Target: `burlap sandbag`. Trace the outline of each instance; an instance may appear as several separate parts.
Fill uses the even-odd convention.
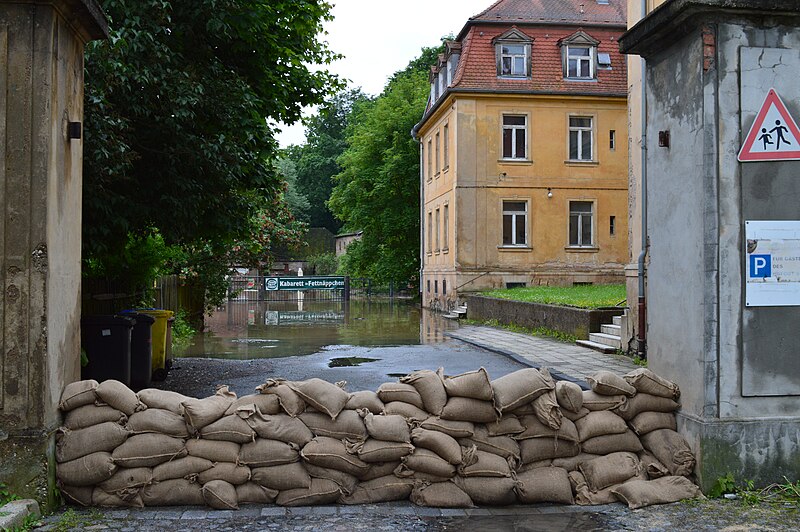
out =
[[[640,480],[628,482],[617,487],[611,492],[622,502],[627,503],[630,509],[636,509],[657,504],[665,504],[691,498],[703,498],[702,491],[688,479],[682,476],[670,476],[650,481]]]
[[[401,383],[413,385],[421,397],[424,409],[430,413],[435,415],[439,415],[447,402],[447,396],[441,374],[430,370],[419,370],[400,378]]]
[[[365,438],[367,435],[367,430],[361,417],[356,411],[350,410],[342,410],[334,421],[327,414],[306,411],[299,416],[300,420],[308,427],[315,436],[323,436],[341,439],[352,439]]]
[[[574,423],[568,419],[563,419],[560,428],[555,430],[544,424],[535,416],[530,415],[521,417],[521,422],[525,429],[522,433],[512,436],[516,441],[533,438],[556,438],[568,441],[579,442],[578,432]]]
[[[63,412],[68,412],[82,406],[94,404],[97,399],[96,391],[98,384],[97,380],[90,379],[71,383],[66,385],[62,393],[59,404],[59,409]]]
[[[200,429],[200,437],[207,440],[228,441],[243,444],[251,442],[255,440],[255,432],[245,420],[235,415],[226,415],[220,419]]]
[[[255,388],[262,394],[271,394],[277,396],[282,409],[288,415],[293,417],[297,416],[305,410],[306,404],[304,400],[293,390],[287,385],[287,381],[283,379],[268,379],[265,383]]]
[[[493,423],[498,419],[498,415],[492,402],[456,396],[449,399],[442,411],[440,415],[441,419],[457,421],[465,421],[477,423]]]
[[[364,441],[350,441],[346,443],[346,449],[351,454],[357,455],[359,459],[367,463],[376,463],[396,461],[409,454],[414,450],[414,446],[409,443],[404,443],[393,441],[387,441],[370,438]]]
[[[410,384],[399,383],[384,383],[378,388],[377,393],[379,399],[385,403],[398,402],[402,402],[410,404],[424,410],[424,405],[420,393]]]
[[[473,455],[475,460],[470,460],[471,464],[462,466],[458,470],[458,474],[463,477],[510,477],[512,473],[508,460],[495,454],[480,450],[476,450]]]
[[[610,504],[617,502],[617,497],[611,492],[619,485],[616,485],[594,492],[590,490],[582,473],[578,471],[569,472],[569,476],[575,496],[575,504],[583,506],[588,506]]]
[[[465,447],[469,447],[475,445],[477,449],[492,453],[518,462],[520,458],[520,450],[518,442],[514,439],[508,436],[490,436],[485,425],[476,425],[474,433],[472,437],[459,440],[459,444]]]
[[[370,465],[354,455],[348,453],[344,443],[342,441],[331,438],[323,437],[317,437],[302,448],[301,455],[304,460],[315,465],[322,467],[336,469],[358,477],[366,473],[369,469]]]
[[[581,442],[585,441],[598,436],[613,434],[621,434],[627,431],[628,427],[624,420],[613,412],[614,411],[603,411],[594,411],[574,423]]]
[[[190,399],[189,397],[176,392],[157,389],[149,388],[138,391],[138,396],[141,402],[145,404],[149,408],[155,408],[167,410],[179,416],[183,416],[183,407],[181,406],[183,402]]]
[[[313,464],[306,462],[305,467],[312,479],[317,478],[330,480],[336,483],[344,494],[350,494],[355,490],[358,484],[359,480],[354,476],[339,470],[317,466]]]
[[[430,416],[418,425],[422,428],[441,432],[457,439],[462,438],[467,438],[472,436],[474,432],[474,423],[466,421],[444,420],[437,416]]]
[[[501,506],[515,504],[517,500],[515,490],[517,483],[513,478],[506,478],[472,477],[467,478],[461,477],[456,477],[455,481],[456,485],[466,493],[474,503],[478,505]]]
[[[625,404],[627,400],[627,396],[621,394],[617,395],[603,395],[591,390],[582,392],[583,398],[583,407],[591,411],[611,410],[619,407]]]
[[[641,436],[655,430],[664,429],[677,430],[676,418],[674,413],[656,412],[642,412],[628,422],[631,428],[637,435]]]
[[[680,396],[680,390],[677,384],[670,381],[659,376],[647,368],[640,368],[630,372],[623,377],[625,381],[634,387],[638,392],[668,398],[677,401]]]
[[[357,477],[362,482],[363,482],[390,475],[402,464],[399,460],[390,462],[378,463],[369,464],[369,469]]]
[[[376,414],[382,413],[385,407],[384,403],[380,400],[375,392],[370,390],[364,390],[351,393],[345,407],[348,410],[354,410],[365,409],[370,411],[371,413]]]
[[[212,480],[202,485],[201,492],[205,503],[212,508],[220,510],[238,510],[238,499],[236,489],[233,485],[222,480]]]
[[[236,462],[240,451],[240,445],[234,442],[214,441],[195,439],[191,439],[186,442],[186,448],[189,455],[206,459],[215,462]]]
[[[486,401],[493,401],[493,394],[491,384],[487,371],[482,367],[477,370],[468,372],[453,376],[447,376],[443,377],[443,381],[448,397],[463,397]]]
[[[578,469],[581,463],[600,457],[601,455],[586,453],[581,452],[581,453],[575,456],[569,457],[557,458],[552,460],[552,466],[563,468],[570,472]]]
[[[92,506],[118,508],[122,507],[139,508],[143,508],[144,504],[141,496],[139,490],[135,490],[129,493],[120,494],[107,492],[99,487],[95,487],[92,492]]]
[[[642,464],[644,470],[650,480],[667,476],[671,476],[669,470],[657,459],[651,454],[645,450],[638,453],[638,456]]]
[[[196,482],[181,478],[182,479],[173,479],[154,483],[143,488],[142,493],[142,498],[146,506],[178,506],[201,505],[206,504],[201,490],[201,485]]]
[[[406,418],[410,421],[422,421],[430,417],[430,414],[424,410],[409,403],[401,401],[391,401],[393,402],[386,403],[384,407],[383,413],[389,415],[400,415]]]
[[[613,434],[597,436],[589,439],[581,443],[581,447],[584,452],[595,454],[605,455],[617,452],[627,451],[637,453],[642,450],[642,445],[639,439],[630,429],[625,432],[620,434]]]
[[[491,381],[491,385],[494,396],[494,405],[498,412],[502,413],[513,410],[517,407],[531,402],[545,392],[555,389],[555,384],[547,369],[540,370],[532,368],[526,368]]]
[[[434,483],[451,481],[453,477],[444,477],[430,474],[425,472],[415,471],[409,468],[403,463],[394,470],[393,474],[399,478],[413,479],[416,482],[423,482]]]
[[[558,405],[554,390],[550,390],[542,394],[532,402],[535,416],[544,424],[557,431],[561,426],[563,417],[561,409]]]
[[[247,419],[248,424],[252,427],[260,438],[277,440],[295,444],[302,447],[312,440],[314,436],[310,429],[298,418],[290,416],[286,414],[279,414],[277,415],[255,415]]]
[[[642,473],[642,466],[636,454],[629,452],[615,452],[580,464],[579,469],[583,475],[591,491],[597,491],[626,481]]]
[[[636,394],[637,390],[632,386],[622,377],[606,370],[602,370],[591,376],[587,376],[586,380],[594,391],[599,394],[612,396],[621,394],[630,397]]]
[[[416,448],[413,453],[402,458],[401,461],[406,467],[412,470],[430,474],[438,477],[451,478],[456,475],[456,468],[451,464],[434,452],[427,449]]]
[[[117,470],[118,466],[115,464],[111,454],[107,452],[98,452],[77,459],[69,462],[59,463],[56,469],[56,474],[59,481],[66,485],[79,487],[96,485],[110,478]]]
[[[547,438],[532,438],[519,441],[520,452],[522,463],[530,463],[543,460],[577,456],[580,452],[580,447],[578,443],[563,440]]]
[[[312,478],[310,487],[306,488],[293,489],[280,492],[276,500],[277,505],[290,507],[334,504],[341,495],[341,490],[338,484],[328,479],[318,478]]]
[[[152,468],[119,468],[113,476],[97,485],[102,490],[109,493],[113,493],[134,488],[139,488],[148,485],[154,481],[153,472]]]
[[[258,438],[253,442],[247,443],[242,445],[239,452],[237,463],[248,466],[252,468],[259,467],[266,467],[291,463],[296,462],[300,460],[299,447],[294,444],[273,440]]]
[[[120,381],[109,379],[99,384],[95,391],[98,399],[104,403],[109,405],[116,409],[121,411],[130,417],[134,413],[145,409],[148,407],[140,401],[137,394]]]
[[[116,464],[123,467],[153,467],[167,461],[185,456],[187,452],[184,440],[160,434],[151,433],[131,436],[111,453]]]
[[[555,390],[557,401],[560,407],[571,412],[576,413],[580,411],[583,405],[583,396],[581,387],[575,383],[567,381],[557,381]]]
[[[309,405],[319,412],[327,414],[331,419],[335,419],[344,408],[349,399],[349,393],[343,390],[341,387],[318,378],[313,378],[302,381],[287,382],[287,385],[293,390]]]
[[[274,415],[281,412],[281,408],[279,399],[277,395],[267,394],[250,394],[238,398],[229,406],[224,415],[234,415],[239,408],[247,408],[256,407],[261,414]]]
[[[137,434],[146,433],[158,433],[179,438],[187,438],[189,434],[187,426],[183,417],[165,409],[149,407],[147,410],[130,415],[127,425],[128,429]]]
[[[474,506],[469,496],[452,481],[431,483],[425,482],[417,482],[410,495],[410,499],[415,505],[426,507],[449,508],[470,508]]]
[[[108,405],[103,405],[99,406],[92,404],[88,404],[76,408],[70,411],[65,413],[63,426],[70,430],[77,430],[86,428],[106,422],[112,422],[123,425],[127,422],[128,418],[124,413]]]
[[[451,464],[458,465],[462,463],[462,452],[461,447],[455,439],[448,435],[441,432],[420,428],[416,428],[411,433],[411,442],[418,448],[423,448],[431,450],[446,460]]]
[[[172,479],[185,478],[196,478],[198,474],[214,466],[214,462],[206,459],[194,456],[188,456],[160,464],[152,469],[154,481],[159,482]]]
[[[591,412],[588,408],[583,407],[577,412],[572,412],[566,409],[562,409],[562,414],[565,419],[568,419],[574,422],[577,422],[577,420],[583,418]]]
[[[239,485],[248,482],[251,478],[251,470],[249,467],[230,462],[216,462],[214,466],[198,474],[198,482],[202,484],[215,480],[221,480],[234,485]]]
[[[535,462],[524,464],[519,465],[516,470],[517,474],[535,469],[546,467],[554,467],[553,464],[554,461],[552,459],[548,460],[543,460]]]
[[[129,437],[130,433],[127,429],[111,421],[73,431],[65,428],[59,429],[56,440],[56,461],[61,462],[67,462],[93,453],[102,451],[111,452],[124,442]]]
[[[490,436],[514,436],[523,433],[525,429],[518,417],[512,414],[508,414],[500,418],[495,422],[485,424]]]
[[[182,402],[184,417],[189,425],[198,431],[204,427],[220,419],[228,408],[236,400],[236,394],[230,391],[228,386],[219,386],[214,395],[203,399],[195,399],[191,398]]]
[[[303,464],[299,462],[275,466],[255,468],[252,471],[252,481],[263,486],[280,491],[285,490],[301,488],[307,488],[311,486],[311,478]]]
[[[561,468],[553,467],[545,467],[524,472],[517,475],[518,484],[516,490],[519,501],[523,504],[549,503],[562,504],[573,504],[572,491],[567,471]]]
[[[358,485],[354,492],[349,495],[342,495],[338,500],[339,503],[348,505],[365,504],[371,504],[384,502],[399,501],[408,499],[413,488],[414,483],[414,479],[403,479],[392,475],[385,476],[362,482]]]
[[[618,415],[627,421],[631,420],[639,414],[643,412],[674,412],[680,408],[679,404],[671,399],[643,393],[637,393],[635,396],[629,399],[615,410]]]
[[[251,481],[241,485],[235,486],[237,499],[239,504],[270,504],[274,503],[280,491],[268,488]]]
[[[689,476],[695,468],[695,459],[690,447],[684,438],[680,434],[673,430],[667,429],[658,429],[642,436],[641,441],[644,448],[648,451],[666,467],[672,475]]]
[[[92,505],[93,486],[71,486],[59,483],[58,486],[60,492],[67,503],[85,507]]]
[[[407,443],[411,441],[411,435],[407,419],[400,415],[375,415],[366,410],[360,410],[358,413],[364,416],[363,420],[366,430],[370,437],[380,440]]]

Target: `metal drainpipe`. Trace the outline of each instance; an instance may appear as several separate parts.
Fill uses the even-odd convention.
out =
[[[638,259],[638,330],[637,353],[639,358],[645,360],[647,355],[646,344],[646,314],[645,275],[646,271],[645,262],[647,251],[647,144],[647,120],[646,61],[642,56],[641,61],[641,143],[641,225],[641,249]],[[647,0],[641,0],[641,19],[645,18],[647,11]]]

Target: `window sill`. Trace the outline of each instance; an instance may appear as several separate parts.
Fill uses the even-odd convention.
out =
[[[442,253],[444,254],[448,254],[449,252],[449,248],[444,248],[443,250],[442,248]]]
[[[437,172],[434,174],[434,178],[437,179],[440,177],[441,172]]]
[[[440,250],[435,250],[434,253],[434,255],[440,255]]]
[[[525,75],[507,75],[499,74],[498,73],[497,78],[503,80],[518,80],[523,81],[532,79],[531,76]]]
[[[599,248],[591,246],[582,247],[572,246],[568,246],[564,248],[566,252],[583,253],[595,253],[599,252]]]
[[[569,166],[598,166],[600,161],[595,160],[565,160],[564,163]]]
[[[508,245],[499,245],[497,247],[498,251],[505,252],[529,252],[533,251],[533,248],[528,246],[522,246],[516,245],[518,246]]]
[[[444,167],[443,171],[441,172],[446,173],[449,171],[449,166],[445,166],[447,167]]]
[[[427,254],[426,255],[429,257],[433,255],[434,254],[430,251],[429,251],[425,253]]]
[[[576,82],[583,83],[590,82],[595,83],[598,81],[597,78],[571,78],[567,77],[563,80],[569,82]]]
[[[518,159],[506,158],[502,158],[497,160],[498,164],[522,165],[532,165],[533,161],[529,159]]]

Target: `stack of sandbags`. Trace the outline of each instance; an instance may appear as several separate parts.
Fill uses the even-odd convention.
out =
[[[418,371],[371,391],[346,392],[342,385],[315,379],[295,382],[271,378],[256,389],[257,393],[238,398],[224,385],[212,396],[200,400],[153,388],[140,391],[138,395],[117,381],[83,381],[66,386],[60,406],[66,417],[57,437],[58,478],[64,495],[77,504],[104,506],[207,505],[220,509],[237,509],[240,504],[253,503],[293,506],[334,503],[357,504],[410,499],[418,505],[444,507],[524,503],[597,504],[621,500],[635,507],[698,494],[687,478],[695,462],[686,442],[675,430],[678,387],[642,369],[621,377],[603,371],[587,379],[593,390],[584,392],[574,383],[554,381],[546,369],[524,369],[491,381],[484,368],[452,377],[440,371]]]

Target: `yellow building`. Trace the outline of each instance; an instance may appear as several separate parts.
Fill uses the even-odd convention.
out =
[[[421,287],[424,306],[441,309],[454,307],[459,292],[524,285],[623,282],[628,256],[628,168],[626,60],[618,53],[617,37],[626,30],[625,0],[566,0],[556,4],[543,0],[501,0],[469,20],[431,69],[431,94],[426,112],[413,132],[421,144]]]

